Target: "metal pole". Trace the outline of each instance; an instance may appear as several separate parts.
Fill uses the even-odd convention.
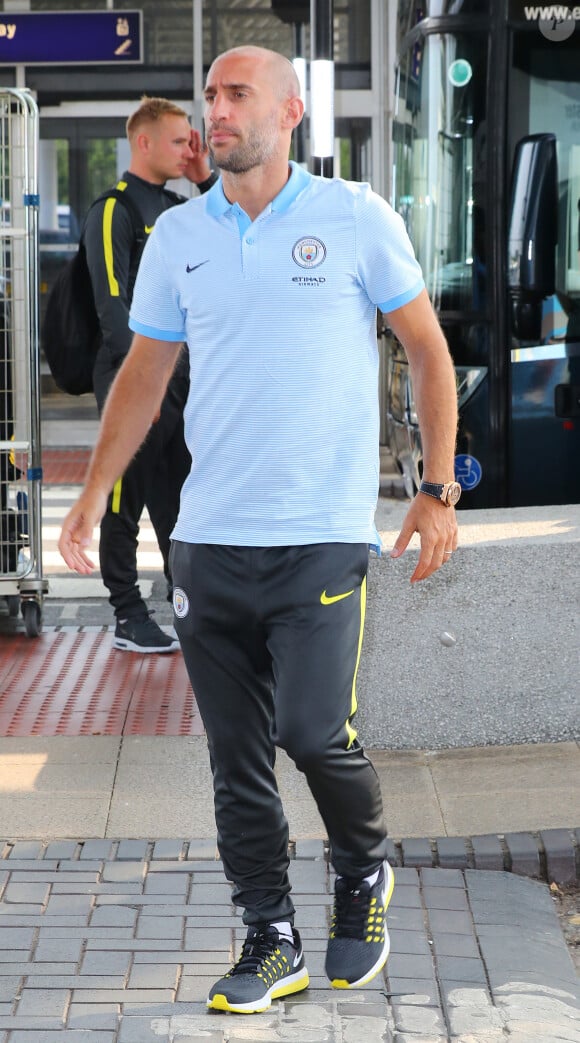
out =
[[[332,178],[334,163],[334,64],[333,41],[334,5],[333,0],[311,0],[311,35],[310,110],[311,150],[313,173]]]
[[[301,91],[302,99],[306,104],[306,93],[305,70],[306,64],[304,56],[304,24],[296,21],[293,25],[294,47],[294,58],[293,63],[296,69],[301,86]],[[294,157],[297,163],[304,165],[306,161],[306,147],[305,122],[304,118],[294,132]]]
[[[203,76],[203,0],[193,0],[193,127],[202,131],[203,97],[203,89],[204,85]]]

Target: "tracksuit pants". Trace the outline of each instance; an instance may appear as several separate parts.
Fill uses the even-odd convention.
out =
[[[173,543],[171,553],[175,624],[186,665],[207,734],[214,786],[218,846],[227,878],[234,883],[233,899],[243,909],[245,924],[260,924],[293,918],[294,911],[288,875],[288,830],[274,772],[276,745],[284,749],[306,777],[328,833],[332,863],[339,874],[358,879],[373,872],[386,857],[386,838],[379,781],[357,738],[353,718],[356,708],[356,677],[363,635],[368,551],[366,544],[329,544],[266,548]]]
[[[170,537],[178,515],[181,487],[191,468],[191,458],[184,441],[183,407],[187,394],[187,383],[179,376],[170,383],[162,405],[159,419],[151,428],[142,446],[113,488],[100,529],[99,556],[102,579],[109,592],[109,601],[118,619],[141,617],[148,613],[147,606],[141,595],[138,580],[137,555],[140,520],[145,506],[148,511],[162,557],[168,588],[172,586],[169,563]],[[99,412],[103,409],[110,383],[115,375],[114,371],[105,375],[105,379],[95,385]]]

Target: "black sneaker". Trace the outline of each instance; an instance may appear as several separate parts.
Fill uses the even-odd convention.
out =
[[[389,953],[390,944],[386,921],[386,911],[392,895],[394,886],[394,873],[386,860],[381,867],[377,880],[372,888],[367,881],[359,882],[340,877],[336,879],[334,908],[326,959],[326,972],[333,988],[344,989],[361,987],[374,978],[385,964]]]
[[[149,615],[123,620],[117,620],[113,645],[115,649],[145,653],[168,653],[176,651],[179,647],[179,643],[177,639],[165,633],[151,617]]]
[[[250,927],[243,945],[241,955],[234,967],[211,988],[206,1005],[215,1010],[249,1014],[263,1011],[269,1008],[272,1000],[304,990],[309,986],[309,977],[305,964],[302,946],[298,932],[293,928],[293,943],[279,934],[276,928],[270,925],[262,928]]]

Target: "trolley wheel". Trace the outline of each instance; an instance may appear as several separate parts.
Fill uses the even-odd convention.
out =
[[[41,609],[39,604],[34,600],[22,602],[22,613],[24,621],[26,633],[29,638],[38,637],[41,631]]]
[[[9,595],[6,600],[7,600],[8,614],[10,618],[15,618],[18,616],[20,607],[20,599],[18,595]]]

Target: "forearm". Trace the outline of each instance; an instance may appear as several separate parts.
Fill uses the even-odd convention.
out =
[[[454,461],[457,430],[457,393],[453,366],[445,343],[435,356],[428,348],[423,351],[421,365],[414,365],[410,360],[411,376],[416,411],[418,416],[423,456],[423,478],[427,481],[440,483],[454,480]]]
[[[404,347],[409,364],[414,400],[420,427],[423,456],[423,476],[427,481],[442,482],[454,480],[454,460],[457,431],[457,396],[454,369],[445,338],[433,311],[427,294],[424,290],[421,295],[410,304],[387,316],[387,320]]]

